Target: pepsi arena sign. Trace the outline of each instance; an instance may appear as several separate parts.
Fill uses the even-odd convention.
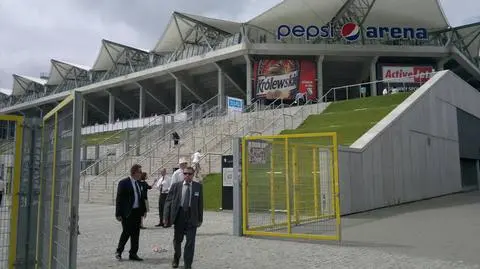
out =
[[[331,23],[323,26],[312,25],[308,26],[298,25],[280,25],[277,30],[277,41],[292,36],[296,38],[303,38],[307,40],[320,38],[325,39],[330,39],[338,36],[342,37],[346,40],[352,42],[357,41],[360,37],[361,33],[360,28],[356,23],[347,23],[343,25],[338,33],[336,31]],[[417,40],[428,40],[428,32],[426,28],[398,27],[383,27],[367,26],[365,29],[365,39],[384,39],[386,38],[396,40],[406,39]]]

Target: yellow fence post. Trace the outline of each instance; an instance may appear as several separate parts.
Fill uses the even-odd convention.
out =
[[[293,145],[291,149],[292,149],[292,173],[293,179],[292,177],[293,183],[293,197],[294,215],[295,223],[297,226],[300,222],[299,219],[299,215],[298,208],[299,210],[298,203],[298,199],[299,199],[297,191],[298,179],[298,153],[297,151],[298,149],[296,145]]]
[[[270,156],[270,199],[271,217],[271,221],[274,226],[275,224],[275,175],[274,156],[274,152],[275,144],[272,144]]]
[[[312,151],[312,165],[314,184],[314,208],[315,212],[314,216],[317,217],[318,217],[319,209],[319,202],[318,195],[319,197],[319,192],[318,188],[319,188],[318,180],[319,174],[318,176],[317,165],[317,152],[318,152],[317,148],[313,148]]]
[[[12,203],[11,207],[11,211],[9,243],[9,250],[8,265],[9,269],[15,268],[16,255],[17,245],[17,235],[19,203],[19,198],[21,175],[22,158],[23,128],[23,117],[19,116],[11,116],[2,116],[2,119],[9,121],[15,121],[15,138],[14,161],[13,178],[12,183],[13,183],[11,195]]]
[[[286,200],[287,220],[287,230],[288,234],[291,234],[291,216],[290,201],[289,170],[289,155],[288,144],[288,140],[286,137],[284,140],[284,150],[285,170],[285,174],[286,194]]]
[[[334,175],[333,179],[334,191],[334,199],[336,220],[337,230],[336,228],[337,236],[337,240],[341,241],[341,226],[340,205],[339,183],[338,166],[338,151],[337,136],[335,132],[332,136],[333,144],[333,161],[334,167],[333,165]]]
[[[53,248],[53,233],[54,227],[55,205],[55,195],[56,173],[56,162],[57,155],[58,129],[58,114],[56,111],[54,115],[53,149],[52,182],[51,192],[50,221],[50,231],[49,235],[50,239],[49,246],[49,268],[53,267],[52,266],[52,260],[53,254],[52,256]]]

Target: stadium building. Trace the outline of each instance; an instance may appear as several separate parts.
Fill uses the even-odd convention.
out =
[[[292,102],[298,94],[315,103],[327,102],[360,97],[359,87],[351,87],[344,91],[331,91],[332,88],[388,79],[395,80],[396,87],[405,88],[427,80],[432,72],[448,69],[475,89],[480,89],[480,22],[456,27],[450,25],[438,0],[324,0],[286,0],[246,22],[233,22],[178,12],[174,12],[159,41],[150,49],[141,49],[103,39],[96,61],[89,67],[52,59],[50,73],[37,78],[14,74],[11,95],[1,94],[0,114],[44,115],[74,90],[81,92],[84,98],[83,120],[84,134],[90,134],[132,128],[144,128],[141,134],[125,134],[135,136],[136,141],[141,141],[152,121],[160,116],[162,125],[168,124],[173,130],[189,119],[205,119],[213,111],[223,111],[228,107],[227,97],[238,98],[240,109],[261,113],[261,107],[271,107],[272,101]],[[172,168],[179,156],[200,148],[221,154],[228,152],[231,136],[241,134],[215,126],[227,133],[222,138],[205,141],[182,128],[181,139],[191,141],[186,152],[173,150],[162,153],[169,160],[155,161],[161,154],[152,152],[152,148],[168,148],[165,144],[146,142],[135,149],[138,156],[150,154],[149,172],[158,172],[158,167],[171,163]],[[117,174],[109,174],[113,166],[131,150],[128,142],[116,148],[114,154],[96,145],[93,151],[85,149],[83,159],[91,159],[94,166],[86,165],[83,174],[89,190],[94,188],[100,174],[103,182],[97,185],[112,191],[113,183],[127,168],[122,167]],[[305,117],[293,120],[290,126],[262,126],[256,133],[278,133],[283,128],[296,128]],[[381,95],[384,89],[390,87],[384,83],[369,83],[364,91],[367,96]],[[100,191],[96,196],[89,191],[87,201],[105,198],[110,203],[113,197]],[[240,117],[229,120],[229,124],[242,125],[250,120]],[[357,208],[345,208],[348,212],[370,209],[384,202]],[[206,130],[202,137],[218,137]],[[276,117],[270,116],[263,121],[275,122]],[[321,112],[316,105],[316,110],[306,111],[311,114]],[[161,134],[167,137],[170,133],[163,128]],[[202,107],[199,117],[195,107]],[[253,131],[241,132],[245,136]],[[212,128],[214,123],[204,123]],[[147,161],[138,157],[135,161]]]

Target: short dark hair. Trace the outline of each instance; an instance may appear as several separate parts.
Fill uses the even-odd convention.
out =
[[[147,176],[147,173],[146,172],[142,172],[141,180],[146,180]]]
[[[133,175],[141,170],[142,166],[138,164],[134,164],[131,168],[130,171],[130,175]]]

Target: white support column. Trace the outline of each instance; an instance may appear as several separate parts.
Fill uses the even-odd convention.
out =
[[[84,126],[88,124],[88,104],[86,100],[84,98],[82,101],[82,113],[83,111],[82,120],[82,125],[84,125]]]
[[[177,79],[175,79],[175,113],[179,113],[181,111],[182,97],[182,92],[181,94],[182,86],[180,81],[177,77]]]
[[[322,98],[324,93],[323,90],[323,66],[324,56],[322,55],[317,58],[317,99],[321,99]],[[325,101],[322,99],[323,100],[318,100],[321,102]]]
[[[139,90],[139,118],[141,119],[145,117],[145,111],[146,103],[145,105],[146,99],[146,92],[144,88],[142,87],[140,87]]]
[[[251,105],[253,97],[252,86],[253,86],[252,79],[252,63],[248,55],[244,55],[246,63],[246,106],[247,106]]]
[[[109,95],[109,115],[108,113],[109,119],[109,123],[111,124],[115,122],[115,98],[110,92]]]
[[[436,71],[439,72],[437,71],[442,71],[444,70],[444,66],[449,60],[449,58],[443,58],[437,61]]]
[[[375,56],[372,61],[370,67],[370,81],[376,81],[377,79],[377,68],[378,56]],[[370,83],[371,92],[371,96],[377,96],[377,85],[376,83],[372,83],[371,85]]]
[[[224,108],[225,106],[225,98],[226,100],[225,93],[225,77],[223,72],[219,67],[218,72],[218,106],[220,110]]]

